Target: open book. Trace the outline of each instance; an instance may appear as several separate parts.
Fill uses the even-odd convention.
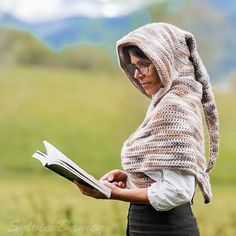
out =
[[[44,166],[73,182],[75,181],[89,186],[96,189],[101,192],[109,198],[110,198],[111,194],[111,189],[100,182],[81,168],[76,164],[57,149],[52,145],[46,141],[42,142],[44,143],[46,150],[46,154],[40,151],[36,151],[33,155],[33,157],[39,160],[42,164]]]

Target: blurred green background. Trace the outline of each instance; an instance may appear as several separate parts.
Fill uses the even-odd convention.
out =
[[[83,42],[54,51],[31,33],[2,24],[0,31],[0,109],[0,154],[1,158],[0,173],[0,201],[2,205],[0,216],[0,235],[110,235],[125,235],[128,204],[123,202],[90,199],[82,196],[74,185],[42,167],[40,163],[30,156],[37,149],[43,149],[42,140],[47,140],[89,172],[98,178],[111,169],[120,168],[120,151],[123,142],[138,125],[143,120],[149,101],[129,83],[118,67],[115,55],[115,46],[111,42],[117,37],[113,37],[109,45]],[[236,100],[235,66],[227,67],[230,55],[226,53],[229,41],[225,42],[226,36],[233,35],[228,22],[222,12],[202,1],[188,1],[173,1],[159,1],[145,9],[149,14],[149,22],[158,21],[166,21],[186,28],[195,34],[199,42],[199,50],[212,76],[214,89],[220,117],[220,133],[221,141],[220,152],[215,169],[210,173],[213,190],[213,201],[206,206],[198,188],[193,207],[202,236],[236,236],[236,204],[234,200],[236,178],[235,165],[236,148],[235,144],[236,130],[236,111],[234,107]],[[134,17],[132,28],[139,26],[142,22]]]

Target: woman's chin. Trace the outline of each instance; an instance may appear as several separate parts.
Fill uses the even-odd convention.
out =
[[[153,95],[149,90],[145,90],[145,91],[147,95],[152,96]]]
[[[145,90],[145,91],[148,96],[152,96],[156,94],[158,90],[148,89]]]

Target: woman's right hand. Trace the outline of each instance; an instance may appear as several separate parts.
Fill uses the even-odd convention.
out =
[[[113,170],[107,173],[103,176],[100,179],[100,180],[105,181],[107,181],[113,184],[118,187],[123,188],[127,187],[126,186],[127,174],[123,171],[118,169],[114,169],[116,170]]]

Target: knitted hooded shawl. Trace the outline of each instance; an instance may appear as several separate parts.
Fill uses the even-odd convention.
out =
[[[205,203],[209,203],[212,196],[210,183],[208,173],[213,167],[218,154],[219,140],[219,131],[217,110],[207,72],[197,51],[196,42],[193,35],[172,25],[164,23],[151,23],[135,30],[125,36],[117,42],[117,52],[120,66],[133,84],[144,94],[151,99],[151,102],[143,122],[138,128],[124,143],[121,154],[122,166],[127,173],[129,182],[135,187],[144,188],[148,187],[155,181],[146,175],[144,171],[153,171],[163,169],[167,169],[187,174],[194,175],[204,197]],[[126,64],[124,52],[124,46],[128,45],[136,45],[142,50],[155,66],[161,80],[163,87],[152,97],[148,96],[139,82],[130,75],[126,69]],[[210,140],[210,157],[208,163],[205,157],[205,149],[201,107],[203,109]]]

